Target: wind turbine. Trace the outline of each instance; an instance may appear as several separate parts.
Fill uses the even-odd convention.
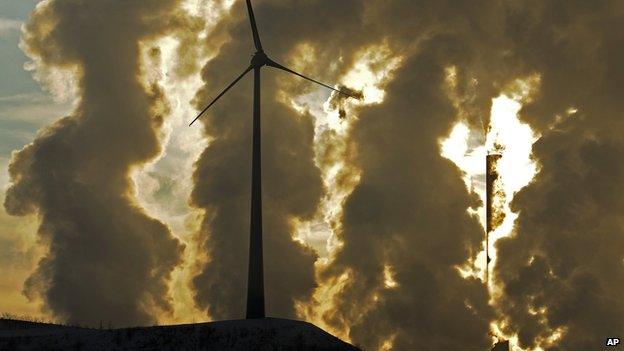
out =
[[[357,97],[305,76],[270,59],[263,50],[250,0],[246,0],[247,7],[253,38],[256,51],[252,58],[249,66],[231,83],[205,107],[189,125],[191,125],[244,76],[253,69],[254,73],[253,127],[252,138],[252,182],[249,259],[246,314],[247,319],[265,317],[263,266],[262,231],[261,184],[261,141],[260,98],[261,94],[260,73],[261,68],[265,66],[273,67],[298,76],[341,94],[357,99]]]

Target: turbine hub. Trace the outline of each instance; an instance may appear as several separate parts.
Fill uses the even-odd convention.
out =
[[[262,51],[257,51],[253,56],[251,60],[251,65],[255,68],[259,68],[266,65],[269,61],[269,59],[267,55]]]

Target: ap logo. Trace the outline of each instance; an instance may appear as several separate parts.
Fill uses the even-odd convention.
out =
[[[618,338],[607,338],[606,341],[606,346],[618,346],[620,342],[620,339]]]

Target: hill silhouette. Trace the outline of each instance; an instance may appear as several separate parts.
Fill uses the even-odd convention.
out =
[[[114,329],[100,329],[65,326],[55,324],[31,322],[8,319],[0,319],[0,350],[170,350],[246,350],[255,351],[276,350],[319,351],[323,350],[334,351],[355,351],[359,349],[337,338],[308,322],[274,318],[263,318],[165,326],[141,327]]]
[[[112,329],[98,329],[5,318],[0,318],[0,351],[39,350],[201,350],[291,351],[363,351],[337,338],[308,322],[275,318],[250,319],[164,326],[140,327]],[[510,351],[509,341],[502,341],[493,346],[492,351]]]

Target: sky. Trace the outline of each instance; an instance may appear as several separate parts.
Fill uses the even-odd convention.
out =
[[[66,101],[57,100],[34,80],[30,72],[24,69],[24,65],[28,62],[28,58],[19,47],[22,26],[38,1],[3,1],[0,5],[0,74],[0,145],[0,185],[3,198],[9,182],[8,167],[12,152],[20,149],[33,140],[38,130],[69,111],[71,105]],[[4,297],[0,303],[3,312],[36,316],[41,316],[38,305],[29,303],[27,298],[21,293],[23,280],[37,265],[36,232],[36,218],[16,218],[8,215],[3,207],[0,211],[0,240],[2,241],[0,259],[2,263],[5,278],[0,284],[0,288]]]
[[[38,1],[3,1],[0,5],[0,48],[3,53],[0,57],[0,61],[3,79],[0,83],[0,105],[2,129],[2,139],[0,147],[0,153],[3,164],[3,185],[7,184],[6,166],[12,150],[21,148],[31,140],[38,129],[53,121],[59,113],[61,114],[68,110],[68,105],[55,102],[50,95],[44,91],[24,68],[28,58],[19,47],[19,42],[21,33],[20,28]]]
[[[348,99],[272,68],[262,69],[263,167],[263,209],[266,305],[268,315],[307,320],[367,350],[487,350],[496,340],[510,339],[514,351],[589,350],[623,330],[624,242],[621,211],[622,99],[624,33],[614,30],[624,17],[622,1],[540,1],[486,0],[471,4],[453,1],[369,0],[258,0],[253,3],[264,49],[272,59],[316,79],[359,94],[361,99]],[[252,78],[245,77],[190,129],[187,122],[247,66],[254,50],[244,1],[224,0],[147,0],[139,2],[70,0],[4,1],[0,5],[0,183],[3,205],[0,209],[0,313],[89,325],[129,326],[242,318],[244,309],[249,225]],[[499,153],[496,208],[502,214],[487,243],[491,264],[485,265],[485,156]]]

